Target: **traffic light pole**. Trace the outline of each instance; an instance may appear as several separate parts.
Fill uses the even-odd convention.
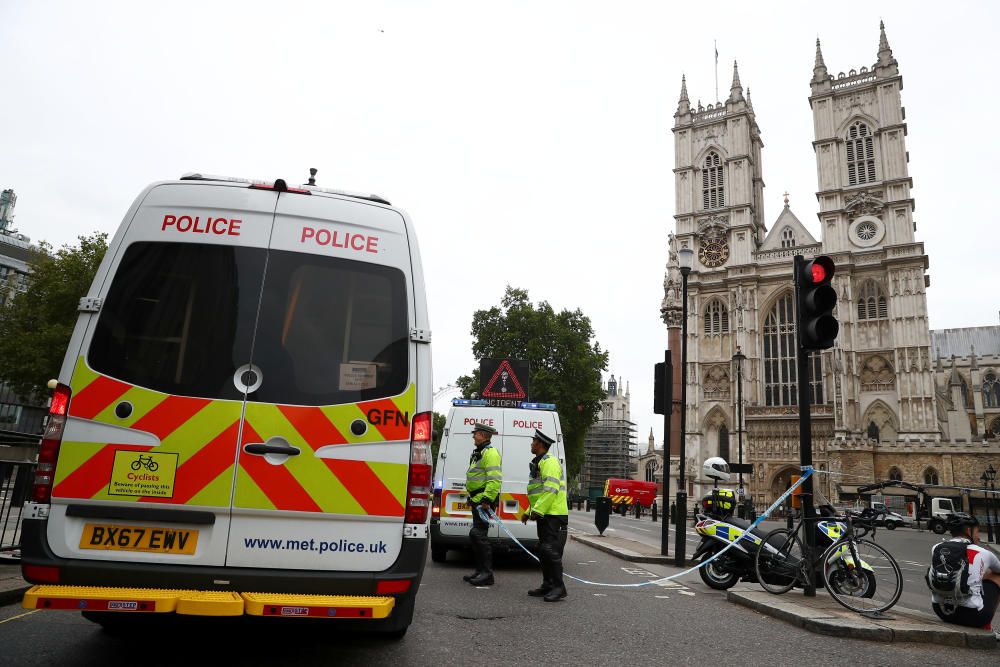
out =
[[[809,351],[802,346],[803,328],[801,307],[802,275],[805,264],[803,256],[797,254],[794,258],[794,274],[796,313],[796,336],[800,450],[800,463],[803,467],[812,465],[810,390],[810,374]],[[815,548],[815,519],[813,509],[813,479],[810,474],[802,485],[801,504],[804,531],[803,558],[808,565],[804,593],[808,597],[816,597],[815,570],[811,565]]]
[[[669,507],[670,489],[670,435],[672,411],[672,389],[673,379],[671,350],[665,350],[663,369],[664,368],[662,379],[663,384],[664,420],[663,441],[664,445],[663,456],[663,491],[662,495],[663,501],[661,531],[661,556],[668,556],[670,517]],[[685,530],[682,526],[679,530]]]

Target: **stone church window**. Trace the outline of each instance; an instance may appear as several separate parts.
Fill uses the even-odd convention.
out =
[[[873,421],[869,423],[867,430],[867,435],[869,440],[879,441],[880,430]]]
[[[654,460],[647,463],[645,467],[645,482],[656,482],[656,473],[658,469],[658,462]]]
[[[794,233],[792,229],[787,227],[781,231],[781,248],[790,248],[795,247],[796,243]]]
[[[989,408],[995,408],[1000,407],[1000,382],[994,372],[989,371],[985,374],[982,389],[984,407]]]
[[[706,310],[704,317],[704,334],[717,334],[729,332],[729,323],[728,310],[724,304],[718,300],[713,300]]]
[[[869,281],[864,284],[858,300],[858,319],[863,320],[888,319],[887,300],[884,292],[879,284],[874,281]]]
[[[846,143],[849,185],[856,185],[874,182],[876,180],[873,137],[868,125],[860,121],[853,124],[849,130]]]
[[[794,311],[793,298],[790,293],[780,298],[765,319],[763,331],[764,363],[764,385],[765,405],[770,406],[790,406],[797,405],[797,370]],[[824,404],[821,358],[817,352],[811,352],[809,360],[811,373],[810,390],[812,404]]]
[[[895,481],[902,481],[902,473],[898,467],[891,467],[888,474],[890,480]]]
[[[725,207],[724,180],[723,167],[719,155],[712,151],[706,157],[702,168],[703,191],[703,209],[708,210]]]
[[[1000,437],[1000,417],[994,419],[985,433],[985,437],[991,439]]]
[[[931,485],[939,485],[939,476],[937,471],[933,468],[927,468],[924,473],[924,484]]]

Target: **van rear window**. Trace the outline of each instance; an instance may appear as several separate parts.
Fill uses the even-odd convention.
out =
[[[233,380],[234,372],[249,359],[267,251],[263,249],[194,244],[144,243],[131,244],[124,253],[101,311],[88,355],[89,365],[96,371],[136,385],[171,394],[212,398],[243,399]]]
[[[247,396],[250,401],[302,405],[335,405],[402,394],[409,380],[408,314],[405,275],[398,269],[337,258],[273,250],[212,245],[141,242],[128,247],[115,274],[89,350],[88,361],[94,370],[131,383],[166,393],[209,398],[243,399],[233,375],[249,361],[259,370],[259,386]]]
[[[269,256],[256,343],[253,352],[254,363],[262,372],[262,386],[248,397],[252,401],[306,405],[331,405],[392,396],[403,392],[408,382],[408,326],[405,276],[399,269],[332,257],[271,250]]]

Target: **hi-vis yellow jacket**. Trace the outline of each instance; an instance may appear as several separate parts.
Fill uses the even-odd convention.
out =
[[[565,484],[562,480],[562,471],[558,459],[547,452],[537,462],[533,461],[530,468],[530,477],[527,488],[530,511],[541,515],[564,516],[568,515],[568,508]]]
[[[502,481],[501,458],[500,453],[488,442],[484,447],[473,451],[466,477],[466,489],[470,504],[480,504],[484,499],[494,503],[498,500]]]

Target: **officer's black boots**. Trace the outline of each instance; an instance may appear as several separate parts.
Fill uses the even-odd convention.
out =
[[[549,593],[552,589],[552,586],[547,583],[543,583],[541,587],[534,589],[528,590],[528,595],[534,597],[542,597]]]
[[[490,586],[494,584],[494,576],[490,573],[481,573],[469,580],[469,583],[474,586]]]
[[[554,588],[543,597],[543,601],[548,602],[553,602],[561,600],[567,597],[567,591],[564,586],[560,586]]]
[[[479,570],[477,570],[471,574],[465,575],[463,577],[463,581],[468,582],[475,578],[479,577],[483,573]]]

